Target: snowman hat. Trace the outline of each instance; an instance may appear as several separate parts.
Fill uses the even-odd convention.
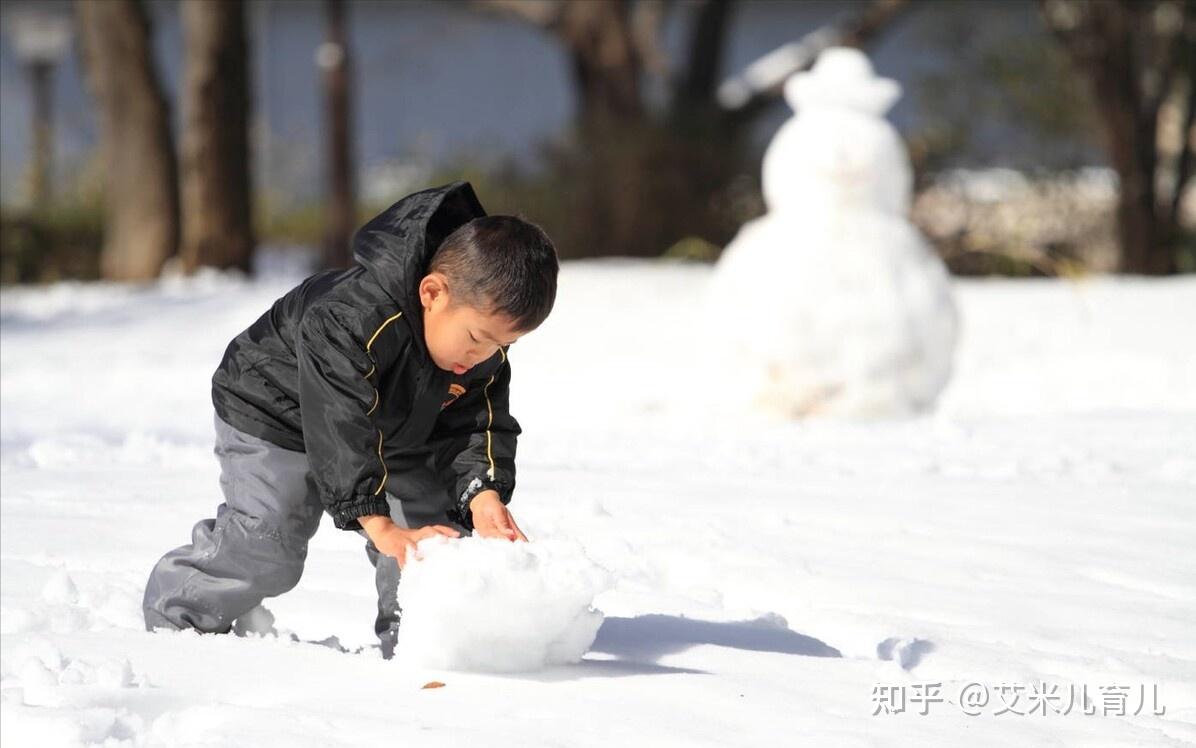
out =
[[[784,98],[796,112],[804,108],[827,107],[843,108],[877,116],[883,115],[901,95],[901,86],[894,80],[876,76],[868,57],[857,49],[844,47],[832,47],[823,51],[810,71],[797,73],[789,77],[784,86]]]

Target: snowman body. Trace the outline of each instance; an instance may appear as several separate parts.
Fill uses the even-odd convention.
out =
[[[873,78],[867,58],[856,50],[834,49],[824,52],[812,72],[794,75],[786,84],[786,97],[799,113],[782,126],[764,154],[763,185],[768,214],[745,225],[720,258],[711,285],[715,318],[729,347],[725,370],[752,401],[784,414],[895,415],[929,409],[949,378],[956,337],[957,319],[945,267],[907,217],[912,193],[912,173],[903,143],[883,115],[900,93],[895,82]]]

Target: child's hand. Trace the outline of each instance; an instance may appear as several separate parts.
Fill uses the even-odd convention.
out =
[[[512,541],[519,540],[527,542],[526,536],[521,532],[507,508],[501,501],[497,492],[493,490],[487,490],[481,492],[470,501],[470,510],[472,515],[475,533],[482,537],[506,538]]]
[[[442,525],[431,525],[415,529],[406,529],[388,522],[387,525],[366,527],[366,531],[381,554],[394,557],[402,569],[410,558],[414,557],[417,542],[425,538],[440,535],[455,538],[461,534],[456,530]]]

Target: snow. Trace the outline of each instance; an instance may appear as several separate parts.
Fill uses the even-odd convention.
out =
[[[1196,342],[1196,279],[952,280],[962,327],[953,376],[933,412],[905,419],[791,421],[744,411],[709,379],[726,355],[725,342],[699,321],[711,270],[697,265],[614,261],[565,264],[554,316],[513,348],[513,411],[521,420],[520,481],[511,509],[533,544],[496,564],[483,589],[533,547],[545,548],[540,574],[520,574],[534,596],[579,593],[591,561],[613,582],[592,601],[605,618],[582,660],[522,673],[462,672],[381,657],[373,648],[374,585],[361,538],[325,525],[313,540],[301,585],[267,604],[278,632],[235,637],[143,632],[139,601],[151,565],[219,502],[218,467],[212,452],[210,377],[227,342],[298,279],[277,276],[254,283],[219,273],[147,286],[65,284],[41,289],[3,289],[0,304],[0,743],[6,746],[304,746],[398,744],[427,746],[646,745],[1190,745],[1196,742],[1196,509]],[[1041,681],[1066,687],[1126,686],[1132,695],[1125,715],[964,713],[957,695],[967,683],[1035,685]],[[875,717],[877,688],[940,684],[949,702]],[[411,585],[414,603],[436,621],[452,600]],[[426,576],[464,579],[450,552],[437,572],[432,548]],[[503,584],[476,611],[488,616],[515,590]],[[498,631],[527,615],[514,596]],[[1165,714],[1135,705],[1155,686]],[[435,650],[451,632],[413,632]]]

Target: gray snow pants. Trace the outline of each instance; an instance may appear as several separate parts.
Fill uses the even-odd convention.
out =
[[[228,633],[234,621],[264,600],[292,589],[301,577],[309,541],[318,528],[323,511],[305,453],[288,450],[236,429],[216,416],[216,452],[221,468],[220,481],[225,500],[217,509],[216,518],[202,520],[193,527],[191,543],[166,553],[153,568],[146,586],[143,608],[147,630],[192,628],[202,632]],[[465,529],[447,518],[451,497],[429,467],[391,476],[395,493],[386,492],[392,518],[399,526],[413,528],[442,523],[468,534]],[[393,654],[401,612],[396,598],[400,575],[396,559],[381,554],[367,538],[366,555],[374,569],[379,604],[375,627],[385,658]]]

